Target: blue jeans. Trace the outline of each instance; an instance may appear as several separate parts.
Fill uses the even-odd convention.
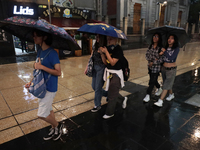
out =
[[[93,71],[92,82],[92,87],[95,92],[95,96],[94,101],[95,106],[101,106],[102,90],[102,88],[104,84],[103,76],[105,67],[103,66],[98,65],[94,65]]]

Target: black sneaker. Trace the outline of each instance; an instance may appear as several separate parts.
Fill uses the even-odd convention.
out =
[[[96,112],[100,110],[101,108],[101,106],[96,107],[96,106],[90,111],[92,112]]]
[[[59,123],[58,127],[55,128],[55,131],[53,137],[54,142],[55,141],[59,139],[61,137],[62,133],[63,124]]]
[[[52,128],[49,130],[49,134],[45,137],[42,138],[45,140],[49,140],[53,138],[54,134],[54,128]]]

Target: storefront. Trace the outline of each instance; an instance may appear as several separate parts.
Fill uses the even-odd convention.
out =
[[[63,27],[77,42],[82,49],[82,54],[89,54],[90,52],[90,40],[89,40],[91,37],[94,38],[94,36],[89,36],[86,44],[84,42],[82,39],[84,38],[82,34],[77,32],[78,29],[85,24],[91,22],[97,22],[93,19],[94,17],[96,12],[91,10],[82,9],[72,8],[68,8],[55,6],[51,6],[50,13],[51,11],[51,23],[60,27]],[[49,11],[46,5],[39,5],[38,13],[39,13],[40,18],[42,18],[48,21],[49,21]],[[85,51],[82,45],[86,45],[86,49]]]
[[[38,5],[35,3],[16,2],[12,1],[8,1],[7,5],[8,9],[8,14],[7,12],[8,17],[19,16],[31,18],[36,19],[38,18]],[[19,37],[13,36],[13,43],[14,47],[15,55],[20,55],[24,54],[35,53],[35,47],[34,43],[31,43],[18,38]]]
[[[64,6],[68,6],[67,1],[63,0],[62,6],[58,4],[57,5],[51,5],[50,8],[50,13],[47,5],[41,5],[36,3],[20,2],[19,2],[8,0],[5,4],[6,9],[4,10],[4,14],[6,14],[3,19],[10,17],[16,16],[20,16],[37,19],[41,18],[46,20],[49,21],[49,14],[51,14],[51,23],[60,27],[62,27],[75,39],[76,39],[81,48],[83,44],[81,39],[84,36],[76,31],[82,26],[87,23],[93,23],[98,21],[95,21],[96,15],[96,11],[92,9],[79,9],[74,6],[75,5],[69,5],[72,7],[66,7]],[[13,43],[12,47],[13,51],[13,53],[8,55],[17,55],[20,50],[22,54],[35,52],[35,47],[33,43],[25,42],[20,39],[17,37],[11,36],[11,40],[7,41],[3,40],[7,37],[8,40],[8,36],[6,36],[5,35],[4,31],[0,31],[0,41],[3,41],[5,46],[6,41],[10,46],[10,43]],[[88,47],[91,48],[91,42],[88,41]],[[81,54],[86,54],[91,51],[89,50],[86,51]],[[88,35],[88,40],[90,37],[90,39],[95,37],[93,36]],[[23,47],[25,47],[24,50],[23,49],[22,51]],[[57,2],[59,1],[54,1]]]

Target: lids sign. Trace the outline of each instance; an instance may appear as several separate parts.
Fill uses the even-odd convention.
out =
[[[24,8],[23,6],[19,6],[19,8],[18,10],[16,5],[14,5],[13,12],[13,14],[20,15],[34,15],[34,9],[29,8],[28,6]]]

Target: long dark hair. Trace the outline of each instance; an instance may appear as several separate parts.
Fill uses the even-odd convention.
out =
[[[96,49],[94,50],[98,50],[99,47],[102,47],[107,46],[107,37],[103,35],[99,35],[99,42],[95,42],[94,48]]]
[[[178,47],[179,47],[178,37],[174,34],[170,34],[167,39],[167,42],[165,48],[167,49],[169,47],[168,40],[170,36],[173,36],[174,38],[174,42],[172,48],[173,49],[177,48]]]
[[[154,33],[152,37],[151,43],[149,47],[149,50],[151,48],[154,43],[153,41],[153,37],[157,34],[159,36],[158,45],[157,46],[161,48],[162,48],[163,44],[162,46],[162,37],[160,33],[158,32],[156,33]]]
[[[40,30],[35,29],[35,30],[32,31],[32,34],[33,36],[35,32],[37,36],[40,37],[46,37],[44,36],[48,37],[44,40],[43,41],[43,42],[47,43],[45,44],[50,46],[51,45],[53,40],[52,39],[52,35],[46,32],[44,32]]]

